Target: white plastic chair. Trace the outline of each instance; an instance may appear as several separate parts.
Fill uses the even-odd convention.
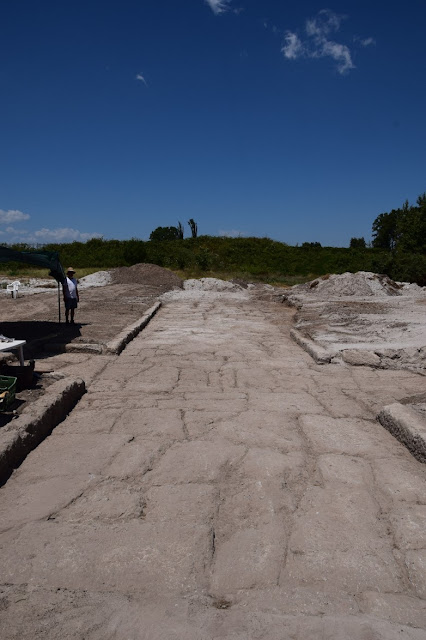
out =
[[[21,285],[20,281],[15,281],[7,285],[7,291],[9,291],[12,293],[12,297],[15,299],[16,299],[19,288],[20,284]]]

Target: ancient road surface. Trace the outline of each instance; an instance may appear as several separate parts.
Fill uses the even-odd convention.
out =
[[[167,303],[147,328],[120,356],[110,359],[73,412],[26,460],[0,491],[0,638],[4,639],[141,640],[288,640],[346,639],[355,640],[426,640],[426,470],[373,419],[382,405],[423,391],[424,379],[411,373],[335,365],[319,366],[288,338],[292,313],[281,305],[206,296],[198,301],[184,300]]]

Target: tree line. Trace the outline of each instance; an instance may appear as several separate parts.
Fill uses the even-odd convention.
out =
[[[204,235],[166,241],[145,241],[135,238],[128,240],[105,240],[101,238],[94,238],[84,243],[80,242],[46,245],[45,250],[58,251],[62,265],[72,264],[77,268],[108,269],[140,263],[151,263],[180,272],[183,277],[193,277],[210,275],[226,278],[230,277],[256,281],[292,283],[295,277],[307,281],[323,274],[363,271],[385,273],[396,280],[411,281],[426,285],[426,256],[421,256],[423,263],[417,254],[406,254],[398,256],[387,250],[375,248],[353,248],[323,247],[309,243],[299,247],[292,246],[266,238],[249,237],[231,238]],[[30,247],[14,245],[15,249],[24,250]],[[26,265],[16,265],[21,271]]]
[[[426,193],[418,198],[415,207],[406,203],[400,208],[379,215],[373,222],[373,239],[371,245],[367,245],[364,238],[352,238],[348,248],[324,247],[318,242],[307,242],[295,247],[266,238],[229,238],[204,235],[199,237],[197,224],[192,218],[187,222],[192,235],[184,239],[183,226],[179,221],[176,227],[158,227],[151,233],[149,242],[135,238],[121,241],[94,238],[84,243],[78,242],[45,245],[44,250],[58,251],[62,264],[72,264],[80,268],[106,269],[148,262],[179,271],[186,277],[211,274],[257,280],[291,282],[294,277],[309,279],[329,273],[355,272],[360,270],[386,274],[395,280],[415,282],[426,287]],[[32,248],[25,245],[11,245],[18,250],[28,250]]]
[[[426,193],[424,193],[417,198],[416,206],[409,205],[408,200],[404,203],[402,207],[397,209],[393,209],[387,213],[381,213],[374,221],[372,227],[373,237],[372,246],[377,248],[395,252],[406,252],[422,254],[426,254]]]

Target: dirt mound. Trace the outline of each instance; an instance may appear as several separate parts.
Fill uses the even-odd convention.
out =
[[[215,278],[206,278],[194,279],[189,279],[184,282],[183,288],[186,290],[213,291],[213,292],[230,291],[240,291],[243,289],[240,285],[227,281]]]
[[[356,272],[319,278],[304,285],[298,285],[285,292],[282,298],[299,310],[296,316],[296,327],[303,335],[327,350],[335,362],[395,369],[410,369],[425,376],[426,368],[425,320],[426,288],[414,284],[393,282],[389,277],[368,272]]]
[[[360,271],[356,273],[346,273],[321,277],[305,284],[292,287],[290,291],[286,292],[285,298],[291,298],[294,296],[313,297],[323,300],[339,297],[373,297],[386,298],[390,296],[413,295],[420,295],[423,293],[422,288],[412,285],[395,282],[386,276],[369,272]]]
[[[138,284],[148,286],[153,286],[160,287],[162,291],[168,291],[174,288],[183,288],[183,281],[175,274],[169,270],[153,264],[140,263],[129,267],[120,267],[111,271],[113,284]]]
[[[183,284],[183,291],[168,292],[161,296],[162,302],[179,301],[198,301],[208,298],[212,300],[223,299],[231,299],[247,300],[249,297],[249,293],[237,284],[214,278],[201,278],[199,279],[192,279],[186,280]]]

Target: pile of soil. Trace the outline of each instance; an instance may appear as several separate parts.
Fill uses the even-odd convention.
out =
[[[410,293],[411,286],[395,282],[385,275],[361,271],[356,273],[346,273],[321,277],[303,285],[297,285],[291,288],[286,294],[287,298],[302,295],[306,296],[307,294],[323,300],[339,297],[345,297],[349,296],[358,297],[382,297],[406,295]]]
[[[121,267],[111,270],[112,284],[138,284],[148,286],[155,286],[159,291],[164,292],[169,291],[175,288],[183,289],[183,280],[171,271],[154,264],[141,263],[128,267]]]

